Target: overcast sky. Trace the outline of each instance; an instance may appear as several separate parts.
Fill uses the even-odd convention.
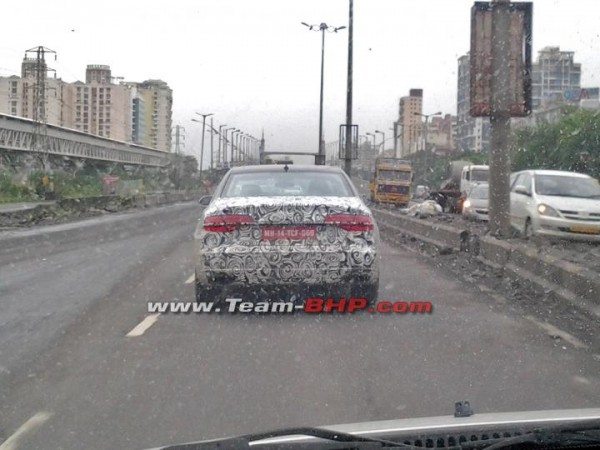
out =
[[[58,60],[50,63],[67,82],[85,78],[85,64],[109,64],[114,75],[137,81],[153,78],[166,80],[174,91],[174,123],[187,127],[187,152],[198,152],[200,136],[197,124],[189,121],[195,112],[215,112],[215,125],[226,123],[258,136],[264,127],[269,150],[316,151],[317,141],[320,60],[320,35],[300,25],[301,20],[315,25],[323,21],[332,26],[347,25],[348,0],[174,0],[168,1],[137,0],[67,1],[30,0],[3,4],[0,46],[0,75],[19,73],[23,50],[42,44],[58,52]],[[469,49],[470,0],[355,0],[355,33],[354,116],[362,134],[377,128],[388,130],[397,115],[398,99],[412,88],[424,88],[424,111],[456,113],[456,80],[457,58]],[[583,63],[583,86],[600,85],[600,0],[535,0],[534,5],[534,51],[551,44],[576,52],[576,61]],[[327,142],[337,139],[338,127],[345,119],[347,32],[326,34],[325,99],[325,138]]]

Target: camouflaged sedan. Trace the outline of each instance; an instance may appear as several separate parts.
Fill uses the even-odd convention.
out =
[[[199,221],[195,232],[196,286],[196,301],[218,301],[233,293],[246,299],[296,301],[315,296],[362,297],[371,303],[376,301],[379,281],[379,233],[370,210],[366,207],[348,176],[340,168],[320,166],[277,165],[234,167],[224,177],[210,199],[204,198],[201,203],[208,204]]]

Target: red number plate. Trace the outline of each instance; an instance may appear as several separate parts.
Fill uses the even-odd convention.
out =
[[[282,239],[297,240],[314,239],[316,236],[316,228],[303,226],[269,226],[265,227],[262,227],[262,240],[275,240]]]

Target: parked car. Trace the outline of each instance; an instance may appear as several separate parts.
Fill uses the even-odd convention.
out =
[[[463,204],[462,213],[466,218],[485,221],[489,220],[489,184],[479,184],[471,187],[467,193]]]
[[[379,278],[379,233],[371,212],[361,199],[358,191],[348,176],[338,167],[290,165],[265,165],[232,168],[225,176],[215,191],[199,222],[195,232],[196,254],[196,300],[216,301],[226,291],[241,291],[249,297],[274,293],[288,301],[291,295],[336,295],[363,297],[372,303],[377,299]]]
[[[548,170],[527,170],[512,174],[510,198],[511,204],[511,224],[526,236],[539,235],[544,235],[584,240],[600,241],[600,185],[597,180],[587,175],[572,172]]]

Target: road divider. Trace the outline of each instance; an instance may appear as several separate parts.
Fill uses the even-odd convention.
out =
[[[489,236],[483,236],[446,224],[410,217],[397,212],[375,207],[371,208],[380,228],[393,243],[394,236],[405,237],[416,240],[422,245],[436,249],[440,254],[456,252],[464,252],[493,268],[502,270],[506,275],[520,280],[522,284],[538,292],[551,295],[600,318],[600,278],[598,274],[581,265],[539,253],[529,247]]]

